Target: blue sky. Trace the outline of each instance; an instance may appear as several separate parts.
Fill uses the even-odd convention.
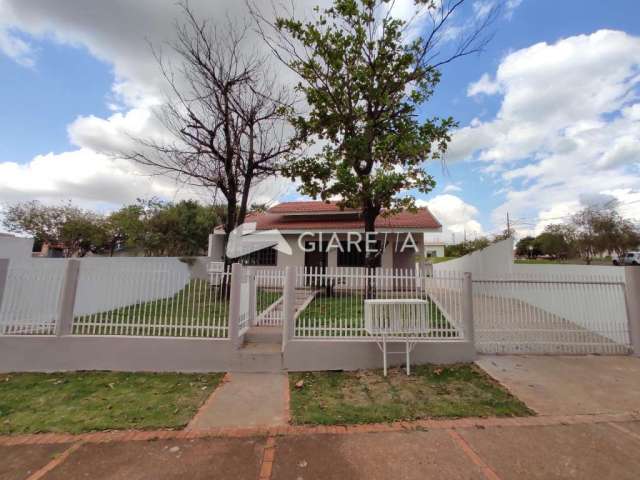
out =
[[[497,233],[509,211],[522,234],[563,218],[595,198],[618,198],[626,215],[640,218],[640,105],[637,98],[640,79],[640,1],[618,0],[606,4],[593,0],[506,0],[512,8],[495,24],[495,36],[482,54],[467,57],[447,66],[433,100],[423,108],[423,115],[453,116],[462,128],[454,137],[446,174],[438,164],[429,166],[439,183],[435,191],[420,200],[429,205],[448,227],[442,238],[449,241],[451,235]],[[49,203],[69,199],[88,208],[110,209],[141,196],[159,195],[174,198],[194,195],[169,180],[145,178],[137,167],[103,158],[98,152],[105,143],[122,141],[123,131],[152,128],[148,107],[158,102],[158,82],[146,41],[166,42],[175,13],[173,2],[151,0],[102,2],[95,0],[30,1],[0,0],[0,203],[36,198]],[[241,2],[199,0],[192,3],[205,15],[219,18],[220,11],[228,10],[231,15],[245,15]],[[468,9],[455,20],[460,25],[472,17],[475,8],[498,0],[469,0]],[[264,198],[294,198],[298,195],[282,185],[262,194]],[[470,87],[486,74],[486,81],[470,91]]]

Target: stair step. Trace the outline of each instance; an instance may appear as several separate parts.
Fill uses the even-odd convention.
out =
[[[259,343],[247,342],[242,348],[238,350],[239,353],[245,355],[274,355],[281,356],[281,345],[273,343]]]
[[[246,342],[256,344],[260,343],[281,345],[282,341],[282,327],[276,326],[252,326],[245,335]]]

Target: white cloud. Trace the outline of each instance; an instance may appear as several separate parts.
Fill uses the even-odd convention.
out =
[[[23,166],[1,158],[0,163],[0,202],[37,198],[46,201],[73,200],[85,206],[116,205],[155,195],[170,199],[193,198],[210,200],[211,192],[191,189],[164,177],[151,176],[139,165],[124,161],[115,161],[99,152],[125,151],[131,144],[131,137],[155,138],[164,133],[152,110],[161,103],[166,91],[149,44],[162,48],[164,54],[171,61],[171,52],[165,45],[174,39],[174,23],[180,14],[176,1],[159,2],[155,0],[114,0],[107,2],[100,0],[60,0],[53,2],[46,0],[0,0],[0,51],[24,65],[37,65],[37,53],[24,38],[44,39],[77,48],[86,48],[91,55],[110,64],[113,69],[114,79],[111,91],[106,97],[107,108],[114,113],[106,119],[91,115],[79,117],[68,126],[69,140],[78,150],[56,154],[39,155]],[[197,14],[219,25],[226,23],[226,13],[231,19],[242,20],[248,16],[245,3],[228,0],[213,2],[206,0],[190,0],[189,4]],[[281,179],[269,179],[254,189],[252,202],[271,201],[287,189],[290,183]],[[246,45],[253,50],[259,45],[266,49],[263,42],[257,42],[255,32],[250,32]],[[273,62],[279,78],[287,78],[287,68]]]
[[[448,184],[443,188],[443,192],[445,193],[449,193],[458,192],[462,191],[462,189],[459,185],[453,184]]]
[[[491,79],[489,75],[485,73],[478,81],[473,83],[469,85],[467,92],[467,96],[475,96],[479,94],[494,95],[500,92],[500,87],[499,83]]]
[[[494,77],[486,74],[469,86],[468,95],[502,93],[502,103],[495,117],[487,121],[474,120],[470,125],[457,131],[448,153],[449,160],[472,159],[484,164],[484,171],[493,175],[506,192],[506,201],[492,213],[495,226],[502,226],[507,211],[514,217],[536,218],[539,211],[542,222],[546,212],[566,209],[578,201],[580,195],[640,188],[640,105],[638,101],[638,89],[640,85],[640,39],[619,31],[600,30],[590,35],[580,35],[560,40],[553,44],[541,43],[509,54],[501,62]]]
[[[465,231],[469,239],[483,234],[483,229],[477,218],[479,211],[475,206],[467,203],[459,197],[451,194],[441,194],[429,200],[422,200],[420,199],[416,201],[417,206],[427,206],[440,222],[443,226],[442,240],[448,242],[452,240],[452,234],[454,234],[457,241],[461,241]]]

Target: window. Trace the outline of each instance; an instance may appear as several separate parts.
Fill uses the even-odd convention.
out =
[[[364,241],[360,242],[357,247],[352,243],[350,244],[346,241],[340,241],[341,249],[337,249],[337,267],[364,267],[366,258],[365,243]],[[376,263],[376,267],[379,267],[381,263],[381,256],[379,256]]]
[[[277,251],[273,247],[269,247],[264,249],[253,252],[240,258],[240,263],[245,265],[256,266],[277,266]]]

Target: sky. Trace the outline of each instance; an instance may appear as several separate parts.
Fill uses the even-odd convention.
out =
[[[446,65],[434,97],[419,110],[421,117],[452,116],[458,123],[443,166],[438,163],[426,164],[438,183],[433,193],[415,195],[419,205],[428,205],[446,228],[435,240],[449,241],[501,232],[506,226],[507,213],[520,236],[541,231],[547,223],[561,222],[585,206],[616,199],[624,216],[640,221],[640,21],[640,2],[633,0],[594,1],[590,0],[503,0],[503,11],[493,27],[494,36],[483,52]],[[174,0],[0,0],[0,205],[35,199],[49,204],[71,200],[81,206],[107,212],[141,197],[210,200],[210,193],[188,188],[171,179],[151,175],[140,166],[99,153],[126,144],[132,136],[152,134],[159,128],[152,112],[162,101],[163,86],[148,45],[161,46],[172,39],[177,12]],[[218,24],[226,18],[247,19],[247,11],[242,0],[191,0],[196,13]],[[255,202],[299,199],[294,185],[281,180],[262,185],[254,194]],[[470,0],[452,21],[452,32],[478,21],[497,0]],[[393,12],[402,17],[411,8],[411,0],[396,0]],[[256,37],[248,37],[248,49],[265,47]],[[307,8],[319,1],[297,2]]]

